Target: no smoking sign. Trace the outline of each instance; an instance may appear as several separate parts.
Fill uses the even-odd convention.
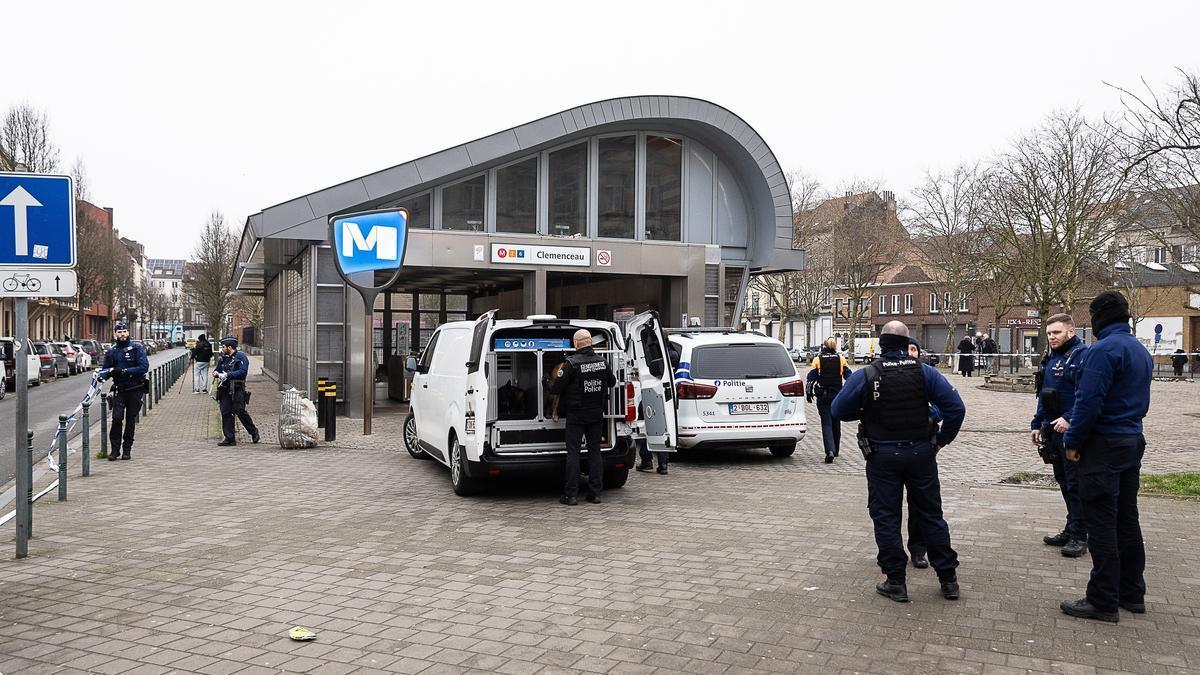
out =
[[[610,250],[598,250],[596,253],[596,262],[597,266],[602,266],[607,267],[612,265],[612,255]]]

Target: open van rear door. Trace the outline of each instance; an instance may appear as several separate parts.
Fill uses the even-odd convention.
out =
[[[674,366],[671,362],[666,340],[656,311],[648,311],[634,317],[627,326],[629,362],[634,368],[634,384],[640,393],[641,403],[640,411],[648,450],[653,451],[674,451],[677,446],[677,418],[673,374]]]

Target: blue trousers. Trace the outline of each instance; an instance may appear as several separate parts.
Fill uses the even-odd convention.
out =
[[[643,466],[653,466],[652,458],[657,458],[659,468],[668,466],[670,453],[665,451],[661,452],[657,451],[653,452],[649,451],[645,442],[640,439],[637,443],[638,452],[640,460]]]
[[[908,493],[910,521],[915,521],[921,539],[927,548],[930,564],[942,579],[952,578],[958,565],[957,553],[951,547],[949,530],[942,514],[940,488],[934,451],[927,441],[904,444],[881,444],[865,465],[868,487],[868,507],[874,526],[874,532],[878,550],[877,561],[884,574],[894,581],[904,581],[907,561],[901,534],[902,511],[905,489]],[[910,526],[910,540],[914,533]]]
[[[1140,466],[1145,447],[1144,436],[1132,435],[1094,436],[1083,443],[1077,468],[1079,492],[1088,533],[1088,546],[1093,565],[1087,589],[1087,599],[1100,611],[1117,612],[1120,601],[1143,602],[1145,592],[1145,548],[1140,527],[1137,498],[1140,481]]]
[[[1065,451],[1062,447],[1062,436],[1055,433],[1051,441],[1057,445],[1059,452],[1059,458],[1052,464],[1054,477],[1058,484],[1066,506],[1066,522],[1064,531],[1070,539],[1084,541],[1088,539],[1088,531],[1083,516],[1083,509],[1080,497],[1076,464],[1065,459]]]
[[[817,408],[821,422],[823,445],[826,456],[836,457],[839,453],[841,433],[841,422],[835,419],[830,410],[833,397],[817,397]]]

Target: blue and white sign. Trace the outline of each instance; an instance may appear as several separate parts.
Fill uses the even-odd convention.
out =
[[[76,263],[75,211],[73,185],[71,177],[20,173],[0,173],[0,267],[12,267],[19,268],[74,267]]]
[[[526,350],[551,350],[556,351],[573,349],[568,338],[494,338],[494,350],[499,351]]]
[[[332,239],[331,243],[335,249],[337,262],[343,275],[380,270],[396,270],[402,266],[406,247],[408,214],[405,208],[337,216],[331,219]]]

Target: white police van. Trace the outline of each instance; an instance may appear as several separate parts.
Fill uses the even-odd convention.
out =
[[[496,319],[494,310],[475,320],[445,323],[436,330],[419,358],[409,357],[405,367],[413,374],[409,413],[404,426],[405,449],[416,459],[433,458],[449,467],[452,487],[459,496],[477,493],[491,480],[516,475],[542,474],[562,479],[565,462],[565,419],[557,413],[557,400],[542,383],[544,377],[555,377],[567,355],[574,352],[572,337],[579,328],[592,332],[595,352],[607,358],[620,386],[625,380],[625,345],[617,324],[605,321],[559,319],[551,315],[537,315],[521,319]],[[606,489],[623,486],[634,458],[631,421],[631,384],[612,389],[601,439]]]
[[[651,450],[680,450],[715,447],[736,448],[766,447],[777,457],[789,457],[806,432],[804,382],[782,343],[757,333],[720,328],[662,329],[654,311],[636,316],[628,325],[631,376],[637,383],[639,415],[634,434],[646,438]]]

